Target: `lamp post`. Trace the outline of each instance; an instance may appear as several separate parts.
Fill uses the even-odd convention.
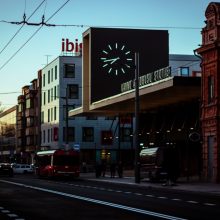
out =
[[[61,97],[59,98],[65,99],[65,148],[67,151],[69,142],[68,137],[68,126],[69,128],[68,121],[68,85],[66,88],[66,95],[65,97]]]
[[[139,135],[139,107],[140,109],[139,102],[139,53],[135,53],[135,128],[134,137],[135,155],[135,181],[136,183],[140,183],[140,152]]]

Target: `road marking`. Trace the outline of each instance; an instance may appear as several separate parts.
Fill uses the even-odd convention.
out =
[[[17,217],[19,217],[15,214],[7,214],[8,216],[12,218]]]
[[[22,187],[23,187],[36,190],[50,193],[67,197],[84,201],[103,205],[120,209],[133,212],[150,216],[153,216],[158,217],[163,219],[174,220],[186,220],[186,219],[173,216],[159,213],[146,210],[122,205],[116,203],[106,202],[106,201],[89,198],[87,197],[79,196],[72,194],[62,192],[38,187],[33,186],[19,183],[9,181],[1,180],[0,181],[2,182],[15,185]]]
[[[8,210],[1,210],[1,212],[5,214],[10,213],[10,211]]]
[[[187,201],[188,203],[197,204],[199,202],[195,201]]]
[[[216,204],[210,203],[204,203],[204,205],[211,206],[216,206]]]
[[[182,201],[182,200],[178,198],[174,198],[171,200],[176,201]]]

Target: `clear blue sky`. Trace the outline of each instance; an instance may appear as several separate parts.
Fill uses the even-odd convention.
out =
[[[5,46],[21,26],[4,23],[2,20],[11,21],[22,21],[24,12],[28,18],[40,4],[44,0],[0,0],[0,52],[0,82],[0,101],[3,107],[7,108],[11,107],[17,103],[17,96],[21,94],[21,88],[25,85],[29,85],[32,80],[37,77],[37,71],[45,66],[47,59],[46,55],[50,55],[49,62],[61,54],[61,42],[62,38],[69,38],[71,41],[77,38],[81,40],[82,33],[90,26],[103,26],[142,27],[149,29],[167,29],[169,32],[169,51],[173,54],[193,54],[193,50],[196,49],[201,42],[201,28],[204,27],[205,11],[208,5],[212,1],[206,0],[71,0],[55,15],[50,19],[48,23],[57,24],[85,25],[81,27],[42,27],[34,37],[5,65],[5,64],[14,54],[34,33],[40,26],[24,26],[7,47],[2,51]],[[43,14],[46,20],[58,10],[67,0],[47,0],[42,5],[30,19],[29,22],[40,22]],[[1,94],[3,93],[13,93],[11,94]]]

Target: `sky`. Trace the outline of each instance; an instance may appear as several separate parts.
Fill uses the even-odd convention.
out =
[[[61,54],[61,46],[62,38],[69,38],[70,42],[76,39],[82,40],[82,33],[90,27],[112,27],[153,29],[168,30],[169,36],[169,54],[193,54],[193,50],[199,47],[202,41],[201,30],[205,25],[205,11],[208,5],[212,1],[206,0],[122,0],[22,0],[0,0],[0,98],[1,108],[7,109],[12,107],[17,104],[17,98],[21,93],[22,86],[29,85],[33,79],[37,78],[37,72],[50,62]],[[35,26],[11,24],[3,21],[16,22],[23,21],[24,13],[26,16],[26,21],[29,18],[28,22],[37,23],[41,22],[43,14],[48,24],[65,25],[73,25],[68,27],[62,26],[51,27],[45,26]]]

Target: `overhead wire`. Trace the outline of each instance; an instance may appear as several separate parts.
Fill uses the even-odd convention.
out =
[[[43,26],[43,25],[41,26],[29,37],[25,43],[21,45],[21,46],[8,60],[0,67],[0,71],[14,58],[21,49],[23,49],[24,46],[38,33]],[[60,6],[61,7],[57,9],[46,21],[47,22],[57,14],[70,0],[67,0],[64,4]]]
[[[0,52],[0,54],[5,50],[12,41],[14,39],[24,26],[26,24],[22,24],[22,25],[16,32],[8,42],[3,48]],[[28,18],[27,21],[30,19],[41,6],[46,0],[43,0],[38,6],[32,13]],[[26,7],[26,6],[25,4],[25,9]],[[26,2],[24,3],[26,4]],[[25,16],[25,13],[24,14]]]

